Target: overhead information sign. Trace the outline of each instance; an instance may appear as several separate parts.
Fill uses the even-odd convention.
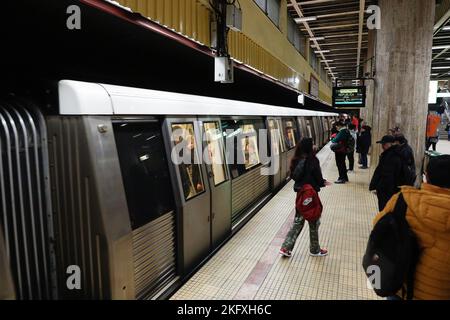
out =
[[[365,108],[366,92],[366,86],[356,86],[354,87],[337,87],[333,88],[333,106],[336,108]]]

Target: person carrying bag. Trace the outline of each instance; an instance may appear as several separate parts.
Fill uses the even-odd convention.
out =
[[[316,257],[323,257],[328,255],[328,251],[320,248],[319,241],[318,231],[320,224],[320,218],[322,213],[323,207],[318,194],[321,188],[330,185],[327,181],[323,179],[319,161],[315,155],[313,149],[313,141],[309,138],[304,138],[298,145],[293,159],[292,159],[290,168],[291,172],[291,178],[295,181],[294,190],[297,193],[295,206],[296,212],[294,223],[285,240],[280,250],[280,254],[286,257],[291,257],[296,241],[302,230],[306,221],[308,221],[310,232],[310,255]]]

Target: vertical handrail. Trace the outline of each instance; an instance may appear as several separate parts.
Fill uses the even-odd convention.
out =
[[[14,182],[13,165],[13,156],[12,151],[13,145],[8,124],[9,119],[8,114],[6,110],[0,107],[0,121],[4,130],[7,144],[6,149],[6,153],[8,164],[8,171],[10,194],[11,212],[13,223],[13,228],[15,251],[17,274],[18,289],[19,293],[19,298],[23,299],[24,295],[23,288],[22,269],[22,265],[20,257],[20,251],[19,238],[16,203]],[[26,261],[26,266],[28,276],[29,274],[28,269],[28,261]],[[25,254],[26,260],[28,256]],[[14,131],[14,126],[12,123],[13,129]],[[16,147],[18,148],[18,144]]]
[[[30,140],[28,129],[22,116],[15,107],[10,106],[9,108],[11,112],[16,118],[18,129],[21,131],[23,139],[23,151],[25,158],[24,175],[25,173],[26,185],[24,180],[23,182],[23,190],[28,189],[27,193],[28,199],[25,198],[25,193],[23,196],[23,208],[22,217],[23,231],[29,222],[31,229],[31,237],[34,244],[32,247],[33,251],[37,285],[38,289],[36,291],[38,299],[41,299],[41,276],[40,278],[41,271],[39,265],[39,261],[40,261],[37,248],[38,246],[38,241],[36,229],[36,217],[33,198],[34,191],[31,179],[32,177],[31,165],[29,152],[31,139]],[[29,201],[29,212],[25,213],[26,201],[27,200]],[[32,287],[30,280],[30,287]],[[22,183],[22,180],[18,181]]]

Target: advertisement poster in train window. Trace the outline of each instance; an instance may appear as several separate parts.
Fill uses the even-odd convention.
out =
[[[260,164],[260,161],[258,149],[258,143],[256,134],[257,134],[253,124],[246,124],[242,126],[242,130],[243,136],[241,140],[241,146],[244,158],[245,164],[244,162],[246,171],[251,168]]]
[[[224,159],[223,153],[223,149],[221,144],[222,138],[222,133],[219,127],[217,122],[207,122],[209,123],[204,123],[205,137],[207,145],[207,150],[211,165],[215,186],[216,186],[227,180]]]
[[[177,146],[180,142],[184,144],[179,157],[184,157],[183,152],[186,151],[188,152],[189,161],[184,162],[179,165],[179,168],[185,199],[188,200],[193,198],[199,194],[205,191],[205,188],[202,177],[201,170],[199,163],[198,154],[196,149],[197,147],[193,124],[191,123],[185,123],[181,124],[172,124],[172,131],[174,135],[174,142]]]
[[[279,129],[278,123],[274,120],[269,120],[269,127],[271,139],[272,149],[274,153],[274,155],[279,155],[280,153],[280,149],[283,153],[282,148],[281,135]]]
[[[289,149],[291,149],[295,147],[296,145],[296,141],[295,134],[294,125],[293,121],[289,120],[291,121],[286,121],[286,142]]]

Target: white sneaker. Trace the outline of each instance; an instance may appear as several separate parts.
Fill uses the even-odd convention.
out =
[[[328,255],[329,254],[328,250],[324,249],[321,249],[319,253],[315,254],[314,254],[310,252],[310,256],[315,257],[324,257]]]
[[[285,257],[290,257],[292,256],[292,252],[283,248],[281,249],[280,249],[279,253]]]

